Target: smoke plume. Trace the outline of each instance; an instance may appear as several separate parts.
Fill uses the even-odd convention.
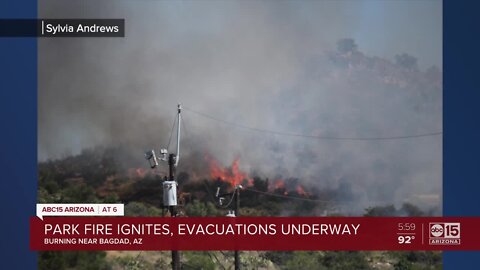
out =
[[[39,161],[80,153],[83,149],[99,146],[125,148],[128,154],[118,157],[120,164],[144,165],[143,150],[164,148],[168,143],[177,103],[185,105],[181,169],[192,174],[201,174],[208,162],[203,158],[207,154],[226,166],[238,158],[241,169],[255,176],[274,178],[298,178],[310,188],[346,189],[344,200],[354,200],[359,209],[377,202],[400,203],[431,194],[440,198],[442,182],[442,136],[433,136],[388,140],[338,140],[330,138],[381,138],[420,134],[442,131],[442,93],[440,69],[422,64],[422,55],[412,56],[403,51],[395,52],[410,64],[383,55],[389,45],[408,42],[396,40],[378,45],[380,57],[362,49],[361,36],[366,30],[356,24],[362,17],[358,3],[326,1],[313,2],[223,1],[89,1],[71,2],[44,0],[39,2],[39,18],[126,18],[126,38],[55,38],[39,40]],[[241,126],[285,133],[318,136],[324,139],[284,135],[243,128]],[[437,48],[438,28],[425,28],[432,33],[432,41],[421,46]],[[437,61],[429,64],[441,64],[441,54],[437,54]]]

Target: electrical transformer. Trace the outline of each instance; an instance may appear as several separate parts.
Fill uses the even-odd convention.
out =
[[[176,181],[164,181],[163,184],[163,202],[164,206],[177,206],[177,185]]]

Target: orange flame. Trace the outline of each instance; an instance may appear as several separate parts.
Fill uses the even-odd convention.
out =
[[[279,179],[277,179],[276,181],[275,179],[274,186],[274,190],[281,189],[285,189],[285,182],[283,180]]]
[[[241,171],[239,167],[239,158],[236,158],[233,162],[230,167],[221,167],[218,162],[214,159],[208,156],[205,156],[209,163],[210,178],[214,180],[219,179],[225,182],[229,182],[231,186],[235,186],[243,183],[246,179],[248,187],[253,185],[253,179],[249,177],[246,173]]]
[[[300,185],[299,184],[296,188],[296,192],[301,196],[305,197],[309,197],[310,195],[310,193],[306,192],[302,186]]]
[[[150,174],[149,170],[148,170],[144,168],[129,168],[127,173],[129,178],[143,178],[148,174]]]

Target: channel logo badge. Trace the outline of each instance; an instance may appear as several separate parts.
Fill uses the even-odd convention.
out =
[[[429,223],[429,245],[460,245],[461,241],[460,236],[460,232],[461,227],[460,223],[450,223],[437,222],[433,223]]]

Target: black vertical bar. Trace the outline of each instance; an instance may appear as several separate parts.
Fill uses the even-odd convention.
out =
[[[175,155],[170,153],[168,161],[169,169],[169,181],[174,181],[175,174],[175,170],[174,166],[175,162]]]
[[[179,251],[174,250],[173,249],[171,253],[172,259],[172,270],[179,270],[181,269],[180,262],[180,255]],[[170,213],[172,218],[176,216],[177,213],[176,212],[175,206],[170,206],[169,209]]]
[[[171,253],[172,259],[172,270],[180,270],[181,266],[180,265],[180,255],[179,251],[174,250],[173,249]],[[170,181],[174,181],[175,174],[175,170],[174,166],[175,162],[175,155],[170,153],[168,161],[169,169],[169,179]],[[176,206],[169,206],[169,211],[171,215],[172,218],[176,216]]]
[[[240,203],[240,189],[237,185],[234,196],[235,195],[236,196],[235,199],[235,217],[239,217]],[[240,268],[240,262],[239,251],[237,250],[235,250],[234,259],[234,268],[235,270],[239,270]]]

